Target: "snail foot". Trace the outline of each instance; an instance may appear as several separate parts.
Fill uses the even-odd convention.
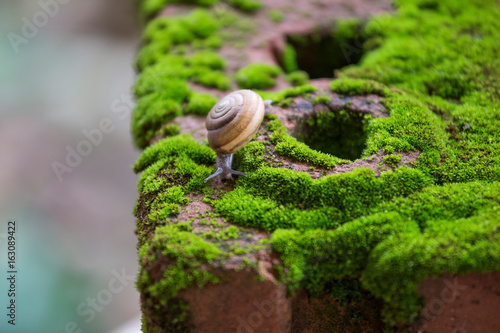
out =
[[[222,168],[218,168],[216,172],[205,179],[204,182],[206,182],[214,178],[218,177],[220,182],[222,179],[231,180],[233,179],[232,176],[233,175],[249,176],[248,175],[247,173],[234,170],[233,169],[225,170]]]

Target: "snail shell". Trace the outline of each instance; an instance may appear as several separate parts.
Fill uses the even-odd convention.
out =
[[[264,102],[258,94],[250,90],[238,90],[229,94],[217,103],[211,110],[206,119],[206,127],[208,131],[208,139],[210,147],[218,154],[231,154],[238,150],[251,140],[262,123],[265,111],[265,107]]]

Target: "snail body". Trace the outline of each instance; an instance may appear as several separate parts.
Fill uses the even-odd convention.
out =
[[[226,96],[213,107],[207,116],[205,124],[208,131],[208,140],[210,147],[217,153],[217,169],[215,173],[205,179],[205,182],[219,175],[219,179],[232,179],[232,174],[248,176],[248,174],[231,169],[232,164],[233,154],[251,140],[262,123],[266,107],[264,102],[258,94],[250,90],[239,90],[231,93]]]

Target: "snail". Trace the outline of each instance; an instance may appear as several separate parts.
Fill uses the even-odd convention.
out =
[[[225,179],[232,179],[232,175],[240,175],[247,176],[246,173],[238,171],[232,169],[233,154],[251,140],[260,126],[267,108],[270,107],[270,101],[264,102],[258,94],[250,90],[237,90],[227,95],[214,106],[207,116],[205,124],[208,131],[208,140],[210,147],[217,153],[216,172],[204,180],[205,182],[218,176],[220,180]]]

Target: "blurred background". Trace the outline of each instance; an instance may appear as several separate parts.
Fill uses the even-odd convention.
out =
[[[107,332],[120,333],[139,332],[139,297],[134,284],[135,276],[138,270],[134,219],[132,213],[137,198],[136,185],[137,177],[130,169],[140,152],[133,148],[129,132],[130,114],[133,106],[130,100],[130,89],[134,79],[132,64],[138,45],[140,31],[133,0],[0,0],[0,310],[0,332],[45,333],[78,332]],[[6,308],[8,304],[7,257],[7,221],[17,220],[17,310],[16,326],[7,324]],[[102,132],[99,127],[103,120],[108,133]]]

